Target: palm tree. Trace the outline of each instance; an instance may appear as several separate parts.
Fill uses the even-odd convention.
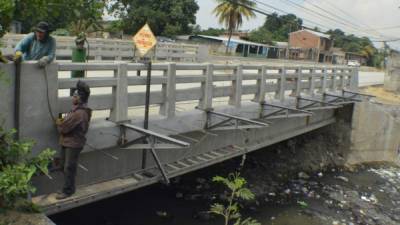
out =
[[[228,51],[233,31],[237,29],[242,25],[244,16],[247,20],[248,19],[256,17],[255,13],[253,12],[251,8],[255,7],[256,3],[249,0],[215,0],[218,4],[213,12],[218,18],[220,24],[224,24],[226,28],[227,28],[229,32],[229,36],[227,45],[226,50],[226,54]]]

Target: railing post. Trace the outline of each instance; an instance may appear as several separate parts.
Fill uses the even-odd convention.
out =
[[[280,100],[282,103],[285,99],[286,81],[286,70],[283,66],[280,70],[280,77],[277,84],[278,86],[278,90],[276,91],[275,98]]]
[[[261,103],[265,101],[266,87],[266,82],[267,74],[266,76],[267,71],[266,66],[262,66],[258,71],[259,77],[257,80],[257,91],[253,100],[254,102],[258,102]]]
[[[337,71],[336,69],[332,69],[332,74],[331,78],[332,80],[332,84],[330,90],[332,91],[336,91],[337,87]]]
[[[321,75],[322,75],[320,79],[321,79],[321,87],[319,93],[324,93],[326,91],[327,85],[327,70],[328,69],[324,68],[322,69],[321,70]]]
[[[128,85],[127,68],[127,64],[125,63],[122,63],[118,64],[118,69],[113,73],[116,75],[114,75],[117,79],[117,84],[113,89],[113,94],[114,98],[113,107],[111,110],[110,115],[110,120],[116,122],[126,121],[128,117]]]
[[[345,72],[345,70],[343,69],[341,69],[340,80],[340,90],[344,89],[346,85]]]
[[[162,84],[162,91],[164,98],[164,100],[160,107],[160,114],[165,116],[168,118],[170,118],[175,116],[176,104],[176,64],[174,63],[170,63],[169,65],[168,63],[168,68],[166,76],[167,76],[167,82],[166,84]]]
[[[229,104],[235,106],[235,108],[240,108],[241,106],[242,87],[243,71],[243,65],[239,65],[234,71],[236,79],[232,81],[232,90],[231,95],[229,99]]]
[[[301,94],[302,82],[302,68],[300,67],[296,69],[296,75],[297,75],[295,79],[296,81],[296,86],[294,90],[292,90],[292,95],[297,96],[299,96]]]
[[[350,88],[350,89],[355,90],[359,89],[358,88],[359,82],[359,73],[358,68],[355,68],[351,70]]]
[[[315,94],[315,69],[310,69],[309,72],[310,70],[309,84],[309,88],[308,93],[310,96],[314,96]]]
[[[203,109],[208,109],[212,108],[213,90],[213,81],[214,65],[212,64],[207,64],[206,68],[207,69],[203,70],[203,74],[205,77],[205,81],[201,83],[202,96],[199,102],[199,107]]]

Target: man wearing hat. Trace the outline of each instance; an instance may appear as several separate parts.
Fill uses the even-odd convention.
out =
[[[39,22],[35,28],[35,31],[27,36],[18,43],[15,49],[15,53],[14,60],[20,60],[22,56],[22,60],[38,60],[38,65],[41,67],[45,67],[49,63],[53,61],[55,57],[56,46],[56,42],[54,38],[50,36],[50,32],[52,31],[49,26],[48,22]]]
[[[75,180],[77,169],[79,155],[86,143],[86,138],[85,136],[88,130],[92,110],[86,106],[90,95],[90,89],[88,85],[79,80],[72,96],[72,110],[62,119],[58,119],[56,122],[58,131],[60,135],[61,155],[61,164],[64,174],[64,184],[61,192],[57,194],[56,199],[63,199],[68,197],[75,193]]]

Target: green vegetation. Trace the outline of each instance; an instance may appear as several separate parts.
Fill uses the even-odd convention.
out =
[[[6,29],[8,29],[12,20],[21,22],[23,34],[31,31],[34,26],[40,21],[48,21],[54,29],[63,28],[69,28],[75,34],[76,29],[80,29],[90,27],[94,28],[94,24],[99,23],[102,19],[103,11],[108,0],[76,0],[72,1],[68,0],[2,0],[0,3],[0,21],[2,26]]]
[[[373,45],[369,38],[365,37],[360,38],[353,35],[347,35],[339,29],[330,30],[326,33],[332,36],[331,37],[334,41],[334,46],[342,49],[346,52],[350,52],[362,55],[367,59],[367,65],[370,66],[380,67],[382,62],[384,58],[383,52],[379,52]]]
[[[303,23],[301,19],[296,17],[294,14],[280,15],[274,13],[267,17],[265,23],[261,27],[257,29],[252,31],[249,36],[249,40],[251,41],[269,44],[273,43],[273,41],[288,41],[288,33],[301,29]]]
[[[162,35],[170,37],[181,34],[191,34],[191,24],[196,24],[196,14],[199,8],[195,0],[176,0],[172,1],[158,0],[117,0],[112,2],[109,11],[122,22],[118,24],[122,30],[123,28],[124,33],[131,34],[135,33],[147,22],[150,26],[155,34],[156,35]]]
[[[0,127],[0,206],[8,208],[22,207],[16,204],[27,197],[28,193],[34,193],[35,189],[30,182],[33,176],[41,172],[47,174],[48,172],[47,166],[55,153],[53,150],[47,149],[36,156],[32,157],[32,153],[31,150],[34,144],[34,141],[16,141],[13,136],[15,135],[15,130],[5,131],[4,128]],[[29,201],[27,205],[32,205]],[[26,205],[25,201],[24,205]]]
[[[226,31],[225,29],[221,28],[222,29],[214,28],[208,28],[207,30],[203,30],[197,33],[201,35],[215,36],[219,36],[225,33]]]
[[[218,4],[212,12],[218,17],[219,23],[224,24],[229,32],[229,36],[227,45],[226,50],[226,55],[228,52],[231,38],[233,31],[239,29],[243,22],[243,16],[247,19],[256,17],[255,13],[247,7],[253,7],[256,5],[254,2],[247,0],[215,0]]]
[[[247,188],[245,186],[247,182],[244,178],[239,175],[241,174],[237,172],[229,175],[227,179],[220,176],[215,176],[212,181],[223,184],[230,191],[229,196],[226,204],[214,203],[210,208],[210,212],[214,214],[222,216],[224,219],[224,225],[232,224],[231,221],[235,225],[262,225],[255,220],[251,218],[242,219],[242,216],[239,211],[239,207],[238,200],[253,200],[255,197],[253,193]]]

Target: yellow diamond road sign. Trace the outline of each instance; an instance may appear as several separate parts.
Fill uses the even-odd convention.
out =
[[[145,56],[148,52],[150,50],[156,45],[157,41],[155,37],[148,24],[145,24],[136,34],[133,38],[136,48],[138,51],[141,57]]]

